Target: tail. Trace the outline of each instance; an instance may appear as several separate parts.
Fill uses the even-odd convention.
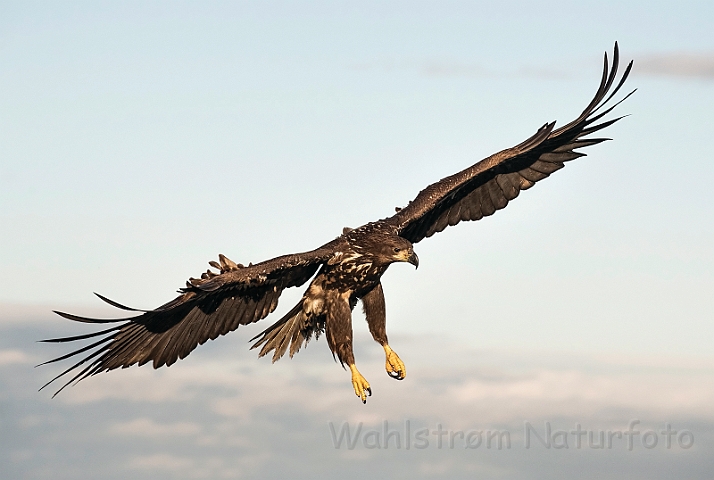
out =
[[[325,327],[325,316],[306,313],[303,309],[304,296],[286,315],[262,332],[251,339],[251,341],[258,339],[250,348],[254,349],[262,345],[258,357],[262,357],[274,350],[272,362],[276,362],[283,356],[290,346],[289,354],[291,358],[299,351],[303,344],[307,344],[314,336],[317,340]]]

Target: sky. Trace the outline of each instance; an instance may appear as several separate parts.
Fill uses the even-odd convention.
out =
[[[712,327],[714,251],[713,193],[714,43],[712,2],[336,2],[1,2],[0,17],[0,341],[0,461],[15,478],[94,478],[106,467],[110,478],[266,478],[290,472],[296,476],[379,473],[415,478],[485,475],[496,478],[562,478],[585,466],[593,479],[625,473],[632,478],[707,478],[714,439]],[[399,384],[384,376],[381,349],[368,338],[361,313],[355,309],[356,361],[376,390],[366,407],[353,397],[348,379],[320,340],[290,361],[256,360],[246,341],[262,329],[257,324],[205,345],[170,370],[131,369],[91,378],[53,400],[36,388],[60,371],[58,367],[29,368],[66,350],[33,342],[41,338],[85,332],[50,313],[54,308],[80,314],[116,315],[91,292],[143,309],[166,303],[189,276],[199,275],[220,252],[243,264],[318,247],[351,227],[388,216],[429,184],[527,138],[546,121],[563,125],[580,114],[598,86],[604,54],[618,41],[624,61],[636,62],[627,87],[638,91],[614,112],[627,117],[605,131],[613,141],[586,149],[588,154],[526,192],[492,217],[452,227],[416,245],[421,267],[395,265],[383,276],[391,344],[408,366],[409,377]],[[385,421],[397,425],[510,431],[514,447],[503,451],[429,448],[416,452],[333,448],[328,422],[376,428]],[[688,449],[523,449],[524,422],[561,429],[622,430],[636,417],[640,430],[690,429],[696,441]],[[275,315],[287,311],[303,292],[285,292]]]

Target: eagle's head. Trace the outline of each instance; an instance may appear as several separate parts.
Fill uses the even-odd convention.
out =
[[[381,240],[376,246],[376,253],[384,263],[407,262],[418,268],[419,262],[418,257],[414,251],[412,243],[404,238],[394,235],[387,235],[379,239]]]

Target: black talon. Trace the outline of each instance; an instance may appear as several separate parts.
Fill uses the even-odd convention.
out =
[[[367,391],[369,396],[373,395],[372,394],[372,392],[371,387],[369,387],[365,390]]]
[[[404,377],[401,371],[397,371],[399,372],[387,372],[390,377],[399,380],[403,380],[404,378]]]

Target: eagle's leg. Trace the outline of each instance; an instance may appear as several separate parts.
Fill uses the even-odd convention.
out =
[[[398,380],[404,379],[406,375],[406,369],[404,364],[396,353],[389,347],[386,331],[386,306],[381,283],[378,283],[375,287],[362,297],[363,307],[370,332],[375,340],[384,348],[386,360],[385,365],[386,372],[389,376]]]
[[[325,335],[330,349],[343,366],[348,365],[352,378],[352,384],[356,395],[365,403],[368,396],[372,395],[370,384],[357,369],[355,364],[352,341],[353,335],[351,321],[351,310],[349,302],[349,294],[340,294],[335,291],[329,291],[326,296],[326,308],[327,314],[325,326]]]

